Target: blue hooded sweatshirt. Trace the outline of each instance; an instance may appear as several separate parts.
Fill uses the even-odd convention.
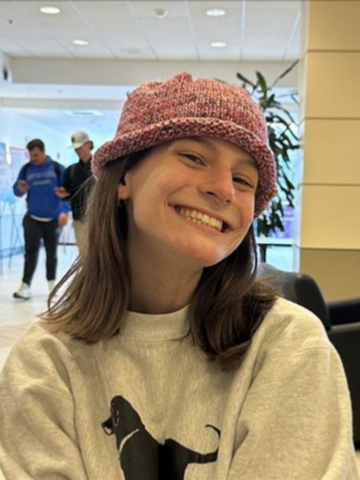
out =
[[[44,164],[40,165],[36,165],[31,162],[24,165],[20,171],[17,179],[13,187],[14,194],[18,197],[25,195],[18,189],[18,180],[24,180],[30,188],[27,192],[27,202],[28,214],[37,217],[47,219],[57,219],[62,212],[67,213],[70,211],[70,205],[68,201],[61,200],[56,194],[54,189],[62,185],[65,167],[58,163],[55,169],[55,162],[47,155],[46,160]]]

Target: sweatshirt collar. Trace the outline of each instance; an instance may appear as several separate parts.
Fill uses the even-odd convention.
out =
[[[129,311],[125,313],[120,330],[120,336],[140,340],[165,340],[178,339],[183,337],[188,333],[189,327],[187,316],[189,306],[186,306],[181,309],[172,313],[151,315]]]

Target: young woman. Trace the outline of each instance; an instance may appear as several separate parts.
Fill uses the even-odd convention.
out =
[[[319,320],[305,309],[275,296],[271,290],[256,281],[257,259],[252,223],[267,206],[275,191],[275,163],[266,143],[266,124],[258,106],[242,88],[207,79],[194,80],[184,72],[167,81],[143,84],[128,96],[115,138],[101,147],[94,156],[93,169],[97,181],[88,210],[89,233],[86,248],[59,286],[66,285],[65,293],[14,348],[1,375],[0,418],[0,464],[6,479],[137,480],[358,480],[352,440],[350,401],[342,366]]]

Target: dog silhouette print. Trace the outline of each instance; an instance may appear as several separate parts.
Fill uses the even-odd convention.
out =
[[[218,448],[212,453],[202,454],[192,450],[182,445],[173,439],[168,439],[162,444],[152,437],[145,427],[139,415],[129,402],[121,396],[115,396],[111,402],[111,416],[101,424],[107,435],[115,435],[117,448],[119,452],[120,465],[126,480],[184,480],[187,466],[192,463],[203,464],[217,461]],[[219,439],[221,433],[219,429],[211,425],[204,426],[213,429],[217,434]]]

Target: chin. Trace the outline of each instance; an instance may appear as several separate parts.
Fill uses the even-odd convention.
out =
[[[204,268],[213,266],[219,263],[229,256],[233,251],[226,251],[200,247],[200,249],[186,250],[181,253],[185,256],[200,268]]]

